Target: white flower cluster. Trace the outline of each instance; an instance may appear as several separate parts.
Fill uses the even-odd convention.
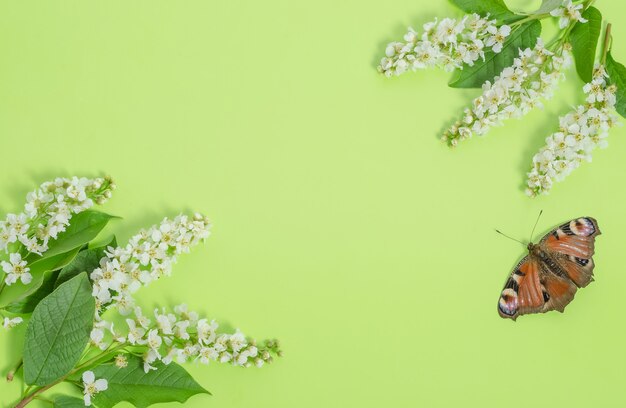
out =
[[[100,392],[108,389],[108,381],[105,379],[96,379],[95,374],[91,371],[85,371],[82,376],[83,384],[83,394],[84,402],[85,406],[92,406],[91,398]]]
[[[606,80],[608,76],[603,66],[596,65],[593,76],[592,82],[585,85],[582,90],[587,94],[585,105],[580,105],[564,116],[559,118],[559,130],[551,135],[546,140],[546,144],[533,158],[533,166],[528,176],[526,193],[531,197],[541,194],[547,194],[555,181],[561,181],[584,161],[592,161],[591,153],[596,147],[604,148],[608,146],[607,138],[609,129],[617,124],[617,118],[612,114],[616,99],[616,85],[608,85]]]
[[[23,213],[16,214],[8,214],[6,220],[0,222],[0,249],[9,254],[9,262],[2,262],[2,268],[6,274],[5,282],[8,286],[19,280],[26,285],[31,282],[31,276],[25,262],[22,258],[22,253],[32,253],[42,255],[48,248],[49,241],[56,239],[59,233],[63,232],[69,224],[73,214],[77,214],[91,207],[96,203],[103,204],[111,195],[116,186],[109,177],[92,179],[73,177],[71,178],[58,178],[53,181],[45,182],[35,191],[28,193]]]
[[[386,49],[386,56],[381,60],[378,70],[388,77],[401,74],[409,70],[414,70],[429,68],[437,66],[449,71],[460,68],[465,64],[472,65],[480,58],[484,58],[484,51],[490,47],[494,52],[499,53],[505,40],[511,32],[511,28],[505,24],[498,28],[495,20],[489,20],[476,14],[465,15],[461,20],[445,18],[440,21],[435,21],[424,24],[421,36],[411,28],[404,37],[404,42],[391,42]]]
[[[562,29],[568,26],[570,22],[577,21],[586,24],[587,20],[583,18],[580,11],[583,7],[583,4],[572,4],[572,0],[564,0],[562,4],[558,7],[551,11],[550,14],[555,17],[559,17],[559,27]]]
[[[214,320],[200,319],[197,313],[189,310],[185,304],[174,307],[174,313],[169,313],[164,309],[154,311],[154,322],[143,314],[139,307],[134,308],[134,319],[126,319],[128,333],[124,336],[114,330],[113,324],[103,321],[97,323],[91,334],[91,345],[104,350],[111,346],[104,340],[106,332],[110,334],[113,342],[135,346],[143,346],[147,349],[143,356],[145,373],[155,369],[153,362],[160,361],[167,365],[173,361],[184,363],[190,360],[197,360],[204,364],[214,361],[245,367],[254,365],[260,367],[272,361],[272,354],[280,355],[279,345],[277,340],[266,341],[264,346],[259,346],[255,340],[248,340],[238,329],[234,334],[217,333],[218,325]],[[122,354],[115,357],[115,364],[122,369],[128,362]]]
[[[192,218],[185,215],[180,215],[171,220],[166,218],[158,225],[153,226],[147,230],[143,230],[131,238],[125,247],[108,247],[104,256],[100,261],[100,267],[93,270],[90,275],[93,285],[93,295],[96,299],[97,307],[97,318],[107,307],[116,306],[121,314],[128,314],[133,310],[134,302],[132,294],[140,288],[165,275],[170,276],[172,266],[176,261],[179,254],[189,252],[190,248],[209,236],[211,224],[207,218],[199,214],[195,214]]]
[[[562,70],[571,65],[570,46],[566,43],[559,56],[545,48],[542,41],[538,39],[534,49],[519,50],[519,57],[514,59],[514,64],[504,69],[500,74],[494,78],[494,82],[484,82],[482,95],[474,99],[472,106],[464,110],[464,117],[447,130],[442,137],[442,141],[446,142],[452,147],[475,134],[482,135],[486,134],[491,127],[502,124],[504,120],[514,117],[519,118],[526,114],[535,107],[541,107],[541,98],[549,99],[560,81],[564,76]]]

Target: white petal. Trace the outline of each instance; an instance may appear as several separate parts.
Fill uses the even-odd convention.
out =
[[[95,381],[95,386],[98,391],[103,391],[107,389],[108,387],[108,381],[105,379],[99,379]]]
[[[93,372],[91,371],[85,371],[83,374],[82,378],[84,383],[86,384],[90,384],[94,382],[95,378],[95,376]]]

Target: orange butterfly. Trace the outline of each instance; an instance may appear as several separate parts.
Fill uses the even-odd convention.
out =
[[[507,280],[498,302],[498,311],[501,317],[515,319],[522,314],[543,313],[553,310],[563,311],[573,298],[578,288],[587,286],[593,279],[594,264],[593,260],[595,237],[601,233],[595,219],[590,217],[581,217],[560,225],[542,238],[538,244],[529,243],[527,246],[529,254],[520,261]]]

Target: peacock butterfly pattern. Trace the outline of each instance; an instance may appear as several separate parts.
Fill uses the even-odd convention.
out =
[[[566,306],[572,301],[578,288],[586,287],[593,279],[595,239],[601,233],[595,219],[590,217],[580,217],[563,224],[553,230],[543,237],[538,244],[528,243],[528,254],[515,267],[506,282],[498,302],[498,311],[501,317],[515,319],[523,314],[543,313],[553,310],[563,312]]]

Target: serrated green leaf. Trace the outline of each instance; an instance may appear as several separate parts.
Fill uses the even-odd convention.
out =
[[[42,300],[51,293],[52,293],[55,287],[55,283],[59,274],[59,271],[48,271],[44,273],[43,278],[38,287],[31,291],[27,294],[9,304],[5,308],[5,310],[11,313],[18,314],[26,314],[31,313],[40,302]]]
[[[500,23],[509,23],[523,18],[523,16],[519,16],[509,10],[503,0],[450,0],[454,5],[467,13],[476,13],[482,16],[489,14],[491,18],[495,18]]]
[[[83,273],[61,285],[39,303],[35,308],[26,330],[24,350],[24,379],[27,384],[43,386],[52,383],[67,374],[77,363],[88,342],[93,323],[95,308],[95,302],[91,292],[91,287],[87,275]]]
[[[590,7],[581,14],[589,22],[583,23],[579,22],[575,24],[569,36],[575,61],[577,73],[584,82],[591,82],[592,78],[592,74],[595,62],[596,49],[602,26],[602,16],[600,11],[594,7]]]
[[[611,52],[607,52],[606,69],[609,76],[608,81],[612,84],[616,85],[617,89],[616,94],[616,102],[615,109],[621,116],[626,118],[626,67],[613,59]]]
[[[60,396],[55,398],[53,402],[53,408],[84,408],[85,406],[84,400],[78,398],[67,396]]]
[[[553,10],[560,6],[564,2],[561,0],[542,0],[541,7],[532,14],[545,14],[549,13]]]
[[[137,357],[129,356],[127,367],[121,369],[111,363],[106,364],[96,367],[92,370],[97,378],[105,378],[108,382],[108,389],[96,395],[93,401],[99,408],[110,408],[123,401],[127,401],[138,408],[144,408],[156,403],[167,402],[184,402],[193,395],[203,393],[210,394],[202,387],[180,366],[175,363],[167,365],[156,363],[157,370],[144,372],[142,359]]]
[[[42,258],[46,258],[54,256],[58,254],[64,253],[88,243],[98,235],[111,219],[120,218],[108,214],[92,210],[88,210],[72,216],[70,224],[65,231],[59,234],[56,240],[50,242],[48,251],[43,254]]]
[[[519,56],[519,50],[534,47],[538,38],[541,33],[541,23],[538,21],[531,21],[520,26],[510,34],[504,43],[500,53],[495,53],[492,51],[486,51],[484,61],[480,59],[475,62],[473,66],[465,65],[462,70],[457,70],[455,75],[449,83],[449,87],[460,88],[480,88],[485,81],[492,81],[495,76],[499,75],[504,68],[512,65],[515,58]]]

